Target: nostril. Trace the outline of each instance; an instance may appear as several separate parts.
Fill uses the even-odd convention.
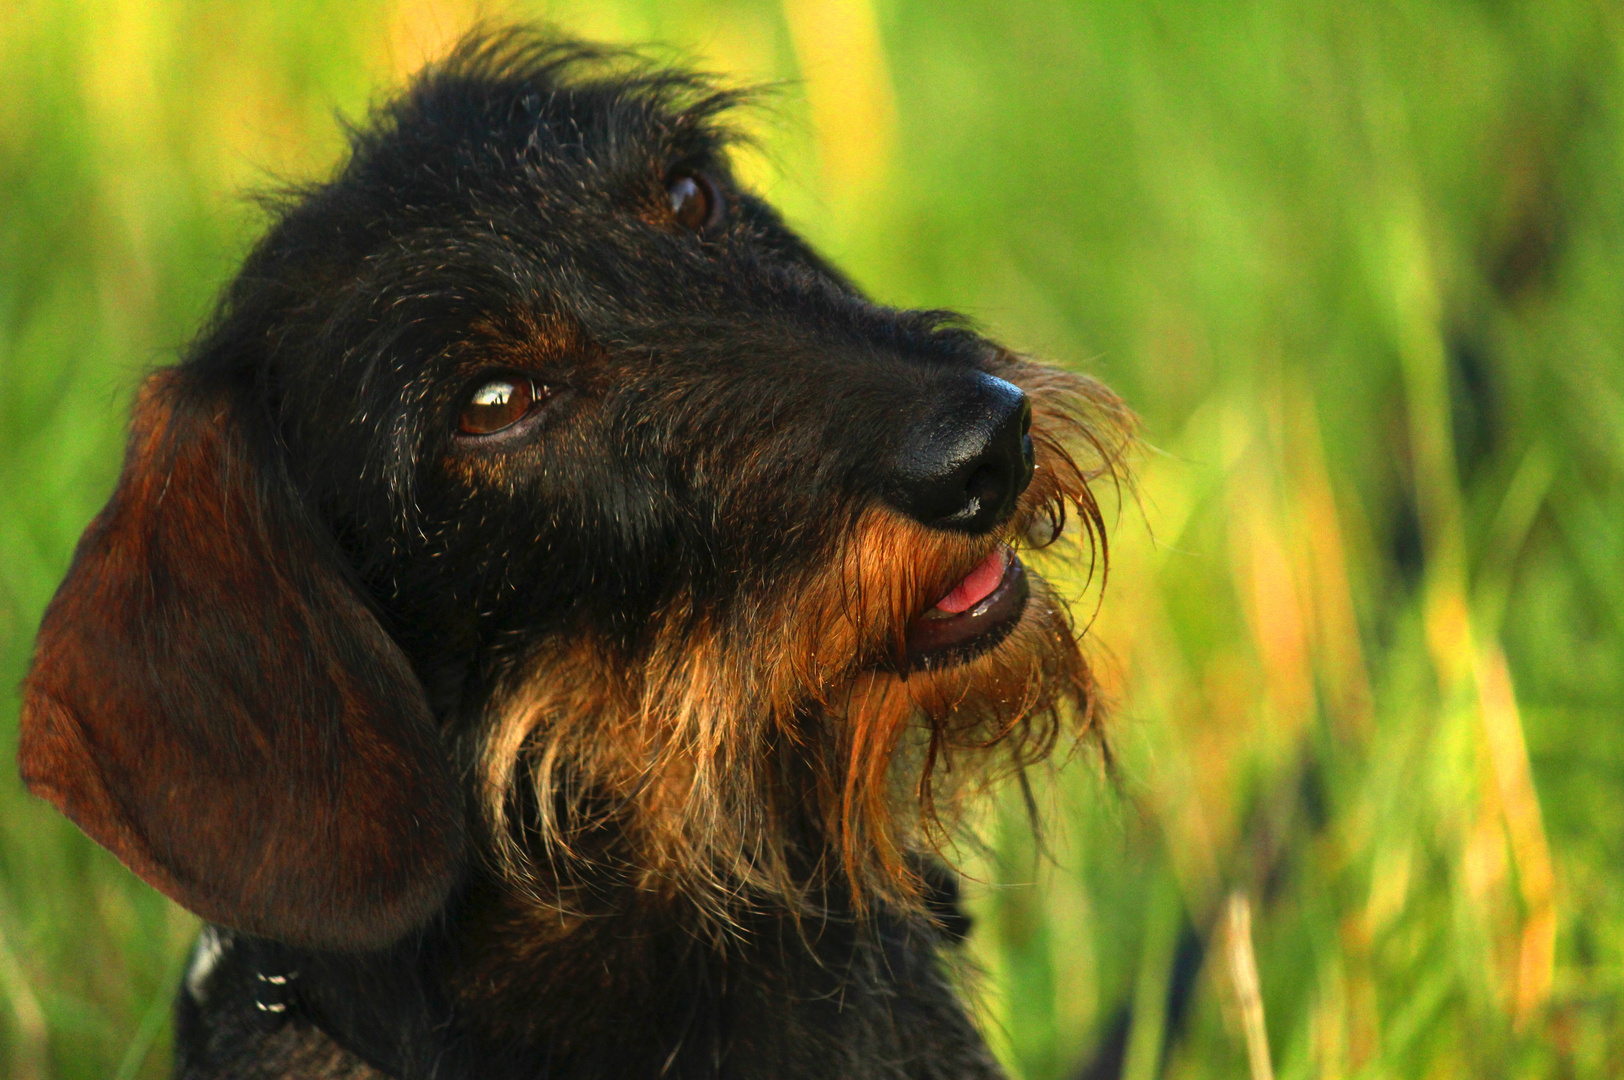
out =
[[[911,425],[894,460],[886,499],[925,526],[974,533],[985,532],[1008,518],[1017,498],[1030,482],[1035,458],[1030,435],[1031,409],[1024,393],[1010,383],[981,372],[972,372],[945,387],[919,422]]]
[[[957,520],[971,520],[980,514],[984,508],[995,507],[1001,504],[1010,485],[1009,471],[1004,462],[998,462],[981,467],[971,478],[966,486],[964,503],[952,517]]]

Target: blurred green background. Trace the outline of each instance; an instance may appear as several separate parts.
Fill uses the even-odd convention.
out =
[[[354,118],[478,18],[544,18],[591,38],[667,44],[667,55],[780,90],[746,121],[762,141],[742,173],[883,301],[959,308],[1017,347],[1101,374],[1144,418],[1137,487],[1115,518],[1111,582],[1092,633],[1115,703],[1116,780],[1088,753],[1038,786],[1050,818],[1044,859],[1013,804],[990,810],[972,852],[981,1002],[994,1044],[1019,1078],[1624,1076],[1624,60],[1624,8],[1599,0],[1372,2],[1212,0],[947,4],[910,0],[613,0],[506,7],[434,1],[6,0],[0,9],[0,748],[8,761],[33,630],[82,528],[112,487],[133,385],[189,338],[262,222],[244,191],[330,171],[343,149],[333,110]],[[0,1071],[16,1079],[166,1076],[169,1003],[194,924],[21,790],[8,766],[0,783]]]

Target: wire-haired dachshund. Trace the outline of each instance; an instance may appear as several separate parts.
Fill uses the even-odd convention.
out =
[[[1091,482],[1117,475],[1131,417],[1097,382],[1017,357],[944,312],[895,310],[871,302],[730,175],[726,116],[740,94],[622,53],[517,30],[472,37],[351,134],[351,156],[332,179],[290,192],[183,362],[148,377],[139,395],[122,476],[45,615],[25,693],[20,761],[25,781],[152,885],[207,920],[177,1002],[177,1074],[185,1078],[951,1078],[1001,1076],[955,988],[953,877],[937,858],[966,795],[1097,726],[1093,684],[1067,610],[1021,557],[1082,522],[1066,547],[1094,563],[1105,537]]]

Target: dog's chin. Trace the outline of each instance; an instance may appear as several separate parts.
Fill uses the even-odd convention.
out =
[[[936,671],[962,664],[997,647],[1006,640],[1025,614],[1031,590],[1024,566],[1012,550],[1001,544],[943,601],[914,620],[906,631],[903,669],[907,671]],[[968,597],[963,596],[967,586],[975,591]]]

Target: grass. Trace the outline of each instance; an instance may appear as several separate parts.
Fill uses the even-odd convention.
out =
[[[1624,1064],[1624,303],[1624,23],[1603,2],[1182,2],[936,5],[910,0],[585,0],[504,10],[617,41],[664,41],[710,68],[786,87],[750,120],[763,143],[744,173],[882,300],[962,309],[1015,346],[1101,374],[1141,412],[1147,437],[1136,492],[1116,518],[1110,585],[1092,631],[1115,706],[1115,780],[1086,755],[1037,781],[1051,858],[1040,858],[1015,803],[989,808],[974,865],[982,1003],[998,1050],[1018,1076],[1253,1077],[1616,1076]],[[83,526],[111,488],[133,383],[188,338],[259,225],[244,189],[328,170],[342,148],[332,109],[352,116],[481,12],[452,2],[289,3],[17,0],[0,38],[0,590],[0,740],[7,755],[32,632]],[[0,795],[0,1070],[17,1079],[165,1076],[168,1002],[194,924],[7,779]]]

